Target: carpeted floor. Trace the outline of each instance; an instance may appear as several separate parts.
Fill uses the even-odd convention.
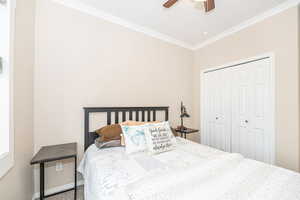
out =
[[[74,191],[69,191],[71,192],[67,192],[62,194],[47,198],[47,200],[74,200]],[[84,195],[83,188],[84,190],[83,186],[79,186],[81,187],[78,187],[77,200],[84,200]]]

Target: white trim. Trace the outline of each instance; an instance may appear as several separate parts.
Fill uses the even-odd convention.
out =
[[[15,64],[14,60],[15,48],[15,22],[16,14],[17,0],[11,0],[12,6],[11,11],[12,9],[11,20],[11,33],[10,43],[11,41],[10,48],[10,94],[10,142],[9,153],[12,160],[11,167],[13,167],[14,163],[14,140],[15,136],[14,119],[14,68]]]
[[[108,13],[87,5],[77,0],[51,0],[53,1],[61,4],[67,7],[80,11],[89,15],[103,19],[112,23],[114,23],[125,27],[132,30],[143,33],[154,38],[159,39],[166,42],[177,45],[178,46],[189,49],[192,49],[192,45],[191,45],[187,43],[176,39],[172,37],[146,27],[138,25],[123,19],[115,16]]]
[[[290,8],[296,6],[300,3],[300,0],[288,0],[283,3],[267,11],[248,20],[223,32],[214,37],[211,38],[205,41],[200,43],[191,49],[195,50],[200,49],[206,46],[224,38],[242,30],[251,26],[268,18],[273,16]]]
[[[213,67],[205,67],[205,69],[201,70],[201,74],[208,72],[208,71],[217,70],[228,67],[229,66],[238,65],[242,63],[249,62],[254,61],[252,60],[257,60],[262,58],[269,57],[274,59],[275,54],[272,52],[268,52],[270,53],[267,53],[256,56],[248,58],[242,59],[235,61],[224,64],[219,66]]]
[[[4,176],[14,165],[14,83],[13,85],[14,79],[14,54],[15,26],[15,21],[16,7],[17,3],[16,0],[12,0],[7,2],[8,3],[4,6],[8,6],[10,10],[9,14],[10,16],[9,23],[9,27],[10,31],[9,36],[10,43],[9,44],[9,97],[10,95],[9,104],[9,116],[10,120],[9,129],[9,152],[7,152],[1,155],[0,164],[0,178]]]
[[[276,78],[275,78],[276,76],[275,53],[269,53],[271,68],[271,76],[270,80],[271,84],[270,86],[271,92],[270,97],[271,103],[271,107],[274,108],[270,110],[271,114],[270,114],[272,118],[270,119],[271,127],[271,132],[273,133],[271,136],[271,143],[272,151],[271,158],[271,162],[274,166],[276,163],[276,140],[277,136],[276,121]]]
[[[204,111],[203,113],[202,109],[204,106],[204,97],[203,93],[204,87],[203,85],[204,81],[204,72],[202,71],[200,71],[200,99],[199,113],[200,113],[200,144],[203,144],[203,135],[201,133],[204,133],[203,126],[204,128]]]
[[[201,126],[200,129],[200,133],[203,132],[202,129],[204,124],[202,108],[203,108],[204,97],[203,90],[203,85],[204,79],[203,81],[204,73],[206,72],[214,70],[219,70],[225,68],[229,66],[234,66],[243,63],[260,59],[267,57],[271,58],[270,59],[271,67],[271,83],[270,88],[271,90],[270,99],[272,107],[271,114],[272,119],[270,119],[270,124],[271,128],[270,132],[272,133],[271,136],[271,162],[274,166],[276,162],[276,138],[277,134],[276,129],[276,115],[275,117],[276,111],[276,83],[275,76],[276,78],[275,72],[276,74],[275,63],[275,53],[271,52],[268,53],[253,57],[232,62],[220,66],[214,67],[209,67],[203,70],[201,70],[200,75],[200,106],[200,122]],[[203,136],[201,133],[200,138],[201,136],[200,140],[202,143]]]
[[[60,186],[56,186],[58,187],[51,188],[45,191],[45,195],[53,194],[54,193],[65,190],[70,189],[74,187],[74,182],[72,183],[67,184]],[[39,198],[40,197],[40,193],[38,191],[36,194],[35,192],[32,198],[32,200],[35,200]],[[84,180],[80,180],[79,182],[78,180],[77,186],[81,186],[84,185]]]
[[[7,152],[0,154],[0,160],[3,159],[9,155],[9,153]]]

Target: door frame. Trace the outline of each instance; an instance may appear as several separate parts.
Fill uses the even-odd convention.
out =
[[[276,126],[276,115],[275,117],[276,109],[276,90],[275,85],[276,87],[275,77],[276,73],[275,66],[275,53],[273,52],[270,52],[256,56],[236,61],[230,62],[226,64],[214,67],[205,67],[205,69],[200,71],[200,143],[202,143],[203,136],[201,133],[203,132],[204,122],[204,113],[202,107],[203,109],[204,103],[204,96],[203,92],[204,86],[203,87],[204,79],[204,74],[211,71],[214,71],[237,66],[250,62],[263,59],[265,58],[269,58],[270,60],[270,94],[270,99],[271,109],[270,113],[271,117],[270,121],[271,141],[271,164],[275,165],[276,159],[276,134],[277,136],[275,124]]]

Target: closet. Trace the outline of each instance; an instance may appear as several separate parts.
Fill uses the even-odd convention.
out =
[[[268,163],[273,164],[274,160],[274,140],[275,136],[274,129],[274,105],[273,70],[270,56],[252,60],[241,63],[204,71],[201,77],[201,142],[206,145],[225,151],[235,153],[240,153],[246,157]]]

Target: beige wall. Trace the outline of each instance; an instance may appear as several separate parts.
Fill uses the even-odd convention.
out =
[[[200,117],[199,118],[200,108],[200,72],[201,70],[252,57],[270,52],[275,52],[276,104],[276,129],[277,133],[276,138],[276,163],[280,166],[299,171],[299,168],[299,76],[299,13],[297,7],[294,7],[234,34],[209,45],[195,52],[194,71],[194,90],[194,102],[193,109],[195,113],[194,123],[199,127]]]
[[[180,101],[183,99],[190,111],[192,106],[192,82],[190,78],[192,76],[193,52],[130,30],[125,28],[79,12],[47,0],[41,0],[37,2],[36,31],[36,58],[34,92],[34,128],[35,138],[34,142],[36,151],[43,145],[55,144],[67,142],[77,142],[81,156],[83,152],[83,106],[170,106],[170,118],[173,125],[177,125],[179,121],[179,112]],[[72,182],[72,163],[66,163],[64,172],[55,172],[54,166],[47,168],[47,188]],[[36,188],[38,185],[38,179],[36,179]]]
[[[36,12],[36,64],[34,70],[34,28],[35,0],[18,1],[16,24],[16,40],[14,86],[15,90],[15,166],[6,176],[0,179],[0,190],[1,198],[9,200],[31,199],[33,190],[32,169],[29,164],[33,151],[33,144],[35,153],[42,145],[56,144],[75,141],[79,143],[80,156],[83,152],[83,106],[157,106],[166,105],[170,106],[172,124],[178,124],[178,117],[179,101],[184,100],[193,117],[195,125],[199,126],[199,104],[200,70],[238,60],[251,57],[268,52],[274,52],[276,57],[276,81],[277,150],[276,154],[278,165],[299,171],[299,82],[299,10],[295,8],[291,9],[221,40],[193,53],[188,50],[175,46],[127,29],[64,7],[46,0],[38,0]],[[48,188],[72,182],[71,162],[66,162],[64,171],[56,173],[52,164],[46,174]],[[37,174],[35,184],[37,192],[38,180]],[[33,70],[34,74],[34,95],[33,92]],[[115,80],[119,80],[118,84],[113,84]],[[33,108],[33,94],[35,103]],[[33,115],[35,124],[33,128]]]
[[[15,138],[15,165],[5,176],[0,179],[0,199],[7,200],[29,200],[32,198],[33,186],[33,177],[32,168],[30,165],[30,160],[33,154],[33,76],[34,54],[34,18],[35,0],[17,0],[15,35],[14,72],[14,116]]]

